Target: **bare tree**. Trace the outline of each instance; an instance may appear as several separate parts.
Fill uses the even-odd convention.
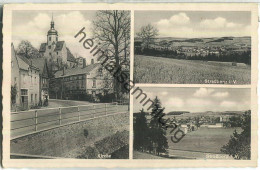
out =
[[[147,25],[142,27],[141,26],[140,32],[137,33],[137,36],[141,39],[143,44],[145,48],[148,48],[151,43],[152,43],[154,38],[157,36],[158,36],[158,29],[153,26],[150,24]]]
[[[96,14],[96,18],[93,22],[94,27],[93,28],[93,34],[95,39],[99,42],[101,49],[109,56],[111,60],[115,61],[115,68],[119,68],[121,63],[126,63],[124,62],[129,61],[130,49],[130,11],[106,10],[102,11],[98,11]],[[117,81],[114,81],[114,90],[116,93],[116,98],[118,98],[121,90],[119,85]]]

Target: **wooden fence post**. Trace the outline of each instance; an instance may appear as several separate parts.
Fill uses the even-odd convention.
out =
[[[61,125],[61,108],[59,108],[59,125]]]
[[[80,110],[78,105],[78,121],[80,121]]]
[[[107,115],[107,104],[105,104],[105,115]]]
[[[95,106],[94,104],[93,107],[93,118],[95,118],[95,112],[96,114]]]
[[[37,131],[38,117],[37,110],[35,110],[35,131]]]

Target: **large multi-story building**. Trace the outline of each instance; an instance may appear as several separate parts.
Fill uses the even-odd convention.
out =
[[[67,65],[69,69],[70,68],[74,67],[76,64],[77,63],[75,58],[69,49],[66,45],[65,41],[59,41],[58,31],[54,29],[54,22],[52,18],[50,29],[47,34],[47,42],[41,44],[39,51],[48,61],[49,62],[53,62],[57,64],[57,66],[54,70],[58,70],[60,65]]]
[[[105,95],[108,94],[113,93],[113,81],[112,77],[108,72],[106,69],[102,68],[101,64],[99,63],[93,63],[87,66],[84,58],[83,66],[81,67],[77,67],[68,69],[64,69],[56,72],[55,75],[55,85],[56,89],[53,95],[53,97],[57,98],[70,99],[78,99],[82,96],[87,95],[94,97],[99,94]]]

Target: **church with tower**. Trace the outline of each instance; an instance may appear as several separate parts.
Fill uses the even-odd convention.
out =
[[[59,37],[58,32],[59,31],[55,30],[53,16],[52,19],[50,26],[51,26],[50,29],[47,34],[47,39],[46,43],[42,43],[39,50],[40,54],[42,54],[43,57],[47,59],[48,62],[51,62],[56,64],[56,70],[58,70],[60,65],[66,65],[68,69],[69,68],[75,67],[77,64],[77,62],[75,58],[69,49],[66,45],[65,41],[59,41]]]

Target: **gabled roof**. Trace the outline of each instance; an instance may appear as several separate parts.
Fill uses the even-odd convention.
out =
[[[39,70],[39,68],[35,65],[34,64],[32,61],[32,59],[29,59],[21,55],[17,54],[16,55],[18,62],[19,68],[25,70],[29,70],[27,69],[31,67],[37,70]]]
[[[67,49],[67,61],[76,62],[76,59],[75,58],[68,48]]]
[[[24,70],[28,70],[29,66],[24,60],[23,61],[19,55],[16,55],[17,60],[18,62],[19,68]]]
[[[58,41],[56,44],[56,46],[54,50],[55,51],[61,51],[63,47],[64,43],[64,41]]]
[[[45,65],[46,63],[46,59],[44,58],[34,58],[36,59],[31,59],[32,63],[35,67],[39,68],[40,72],[40,74],[43,74]]]
[[[57,71],[55,74],[55,78],[65,77],[73,75],[87,74],[91,72],[94,68],[101,66],[101,64],[97,63],[95,64],[87,65],[85,68],[79,67],[69,69],[65,69],[64,71],[65,73],[63,76],[63,70]]]
[[[40,47],[39,52],[45,52],[46,50],[46,46],[47,44],[46,43],[42,43]]]

